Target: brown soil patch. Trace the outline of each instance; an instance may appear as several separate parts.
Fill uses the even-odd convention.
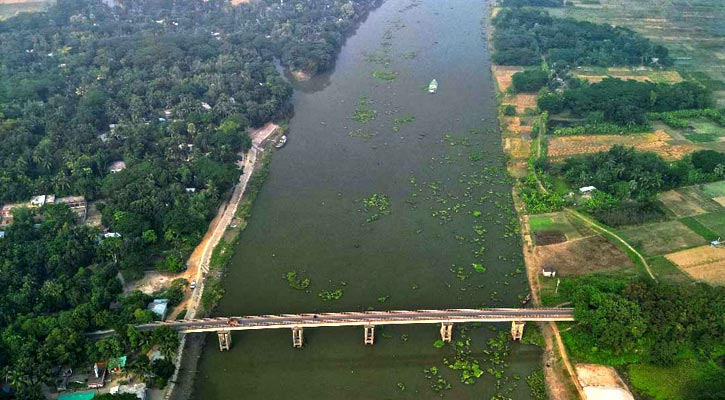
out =
[[[678,160],[701,147],[690,144],[669,144],[673,139],[663,130],[658,130],[652,133],[627,135],[589,135],[555,136],[549,139],[548,146],[548,156],[555,162],[575,155],[595,153],[609,150],[614,145],[633,146],[639,150],[656,152],[666,159],[671,160]]]
[[[523,125],[520,117],[503,117],[503,121],[505,125],[506,130],[512,133],[519,134],[529,134],[532,130],[533,126],[524,124]]]
[[[517,159],[526,159],[529,157],[531,144],[527,141],[521,139],[515,138],[504,138],[504,150],[514,158]]]
[[[499,66],[497,65],[492,67],[492,71],[495,79],[498,85],[499,91],[504,92],[510,87],[513,75],[517,72],[523,71],[524,67],[514,66]]]
[[[698,247],[673,253],[666,255],[666,258],[674,263],[687,274],[698,280],[717,285],[725,285],[725,248],[721,247],[717,248],[709,245]]]
[[[526,161],[513,161],[508,163],[507,170],[510,175],[515,178],[521,178],[527,176],[528,172],[528,166]]]
[[[272,135],[276,132],[279,127],[278,125],[270,122],[261,127],[250,131],[249,134],[252,141],[253,145],[258,146],[262,144]]]
[[[694,215],[702,214],[707,212],[696,199],[693,198],[686,193],[683,193],[677,190],[671,190],[659,194],[658,197],[661,202],[678,217],[682,217]]]
[[[725,207],[725,196],[721,196],[723,197],[716,197],[712,199],[715,201],[724,207]]]
[[[231,0],[232,5],[236,5],[248,3],[251,1],[249,0]]]
[[[534,241],[536,246],[542,246],[554,244],[566,242],[567,238],[565,234],[559,231],[535,231],[534,234]]]
[[[577,377],[589,400],[626,399],[634,399],[626,385],[619,376],[614,368],[602,365],[592,364],[576,364],[576,371]]]
[[[524,113],[526,109],[530,109],[537,110],[537,94],[517,94],[515,95],[506,97],[503,102],[504,105],[515,105],[517,113]]]
[[[492,10],[491,17],[494,18],[497,16],[501,9],[501,7],[494,7]]]
[[[630,268],[634,266],[627,254],[606,239],[600,236],[594,236],[552,245],[534,247],[532,257],[539,269],[545,265],[550,265],[556,269],[562,277],[581,275],[604,271],[618,270],[624,268]]]

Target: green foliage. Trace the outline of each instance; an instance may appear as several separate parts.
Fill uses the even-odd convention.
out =
[[[298,278],[297,271],[288,271],[285,277],[288,283],[291,288],[299,290],[303,290],[307,289],[310,285],[311,281],[309,277],[302,278]]]
[[[495,51],[492,58],[495,63],[506,65],[538,65],[544,57],[550,64],[561,65],[586,65],[605,66],[649,64],[656,58],[660,64],[669,65],[672,61],[665,47],[653,43],[639,34],[625,28],[574,20],[570,18],[553,18],[546,11],[524,8],[502,9],[493,20],[494,27],[493,40]],[[524,3],[532,0],[508,0],[517,3]]]
[[[501,6],[506,7],[563,7],[563,0],[504,0],[501,4]]]
[[[599,135],[616,134],[621,135],[633,133],[646,132],[652,128],[648,125],[629,125],[625,126],[608,123],[599,123],[595,124],[588,124],[572,127],[559,128],[555,129],[553,134],[557,136],[584,135],[588,134],[593,135]]]
[[[647,118],[654,120],[660,120],[671,126],[676,128],[685,129],[690,126],[690,120],[696,118],[706,118],[711,120],[721,126],[725,126],[725,111],[712,108],[707,108],[705,109],[694,109],[671,111],[667,112],[651,113],[647,114]]]
[[[512,91],[516,93],[521,92],[536,92],[547,84],[549,77],[549,71],[541,68],[528,68],[520,72],[515,73],[512,77],[512,86],[511,84]]]
[[[375,119],[377,114],[376,110],[372,108],[372,103],[366,96],[361,96],[358,101],[358,103],[353,115],[352,119],[360,123],[365,124]]]
[[[693,231],[705,239],[709,241],[717,240],[719,236],[692,216],[687,216],[678,220],[681,222]]]
[[[415,118],[415,116],[409,114],[404,116],[395,118],[393,124],[393,131],[395,132],[399,132],[403,125],[412,122]]]
[[[705,109],[712,105],[711,92],[703,87],[688,81],[672,84],[666,84],[629,80],[625,81],[615,78],[606,78],[599,82],[568,89],[561,94],[549,93],[538,100],[538,107],[555,114],[566,109],[579,116],[593,116],[594,121],[589,124],[591,129],[618,131],[613,124],[628,127],[628,130],[641,128],[648,125],[647,115],[659,115],[647,113],[655,112],[659,113],[679,110],[698,109]],[[606,125],[600,125],[604,122],[610,123]]]
[[[503,115],[508,116],[514,116],[517,114],[516,107],[513,105],[505,105],[503,106],[502,107],[502,111]]]
[[[373,76],[378,79],[385,81],[392,81],[396,79],[398,75],[398,73],[394,71],[384,70],[377,70],[373,72]]]
[[[368,198],[361,200],[363,208],[361,209],[366,213],[373,213],[369,218],[368,216],[367,222],[371,222],[375,221],[379,219],[380,215],[386,215],[390,214],[390,201],[387,195],[382,194],[373,193]]]
[[[343,295],[343,290],[340,288],[332,290],[322,290],[318,293],[318,297],[323,301],[326,302],[330,301],[339,300]]]
[[[537,214],[562,210],[565,204],[565,201],[561,195],[555,192],[541,192],[536,189],[531,189],[525,188],[521,193],[521,197],[526,207],[527,212],[531,214]]]
[[[526,377],[526,382],[530,390],[531,397],[537,400],[548,400],[548,395],[546,389],[546,383],[543,370],[536,370]]]

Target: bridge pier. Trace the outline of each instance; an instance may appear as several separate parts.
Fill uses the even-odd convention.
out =
[[[522,338],[525,324],[525,321],[512,321],[511,333],[513,341],[519,340],[519,342]]]
[[[374,329],[375,329],[374,325],[366,325],[364,328],[364,344],[367,345],[373,345],[374,343]]]
[[[224,331],[218,331],[217,334],[218,334],[219,346],[220,351],[229,350],[230,350],[231,344],[232,343],[231,332],[227,330],[222,330]]]
[[[441,325],[440,332],[441,336],[441,340],[444,342],[451,342],[452,340],[452,335],[453,323],[449,322],[442,322]]]
[[[301,348],[303,345],[303,328],[299,327],[293,327],[292,329],[293,343],[293,347],[297,348]]]

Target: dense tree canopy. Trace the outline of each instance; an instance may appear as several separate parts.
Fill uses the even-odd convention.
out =
[[[98,229],[78,224],[73,213],[65,206],[47,206],[34,212],[20,207],[0,244],[0,367],[23,399],[41,398],[40,384],[49,380],[53,366],[77,365],[142,351],[157,343],[170,360],[178,339],[175,333],[161,330],[149,335],[126,326],[154,320],[154,314],[146,308],[152,297],[136,291],[123,297],[118,272],[133,277],[151,266],[174,271],[184,268],[184,260],[205,230],[224,193],[228,191],[240,174],[234,163],[251,144],[246,129],[289,116],[292,89],[275,67],[275,60],[292,69],[313,73],[329,68],[346,33],[380,0],[303,0],[298,2],[256,1],[234,7],[225,0],[123,0],[113,9],[100,0],[58,0],[48,10],[0,21],[0,187],[0,202],[26,202],[36,194],[81,195],[95,202],[102,216],[102,223],[120,236],[102,238]],[[166,382],[170,362],[144,363],[141,357],[135,362],[139,370]],[[116,328],[120,336],[88,343],[83,331]],[[110,174],[110,164],[124,160],[127,169]],[[162,294],[178,301],[182,287],[174,287]]]
[[[686,81],[675,84],[662,84],[629,80],[625,81],[614,78],[607,78],[599,82],[591,84],[584,84],[579,87],[566,90],[562,93],[545,93],[539,99],[537,104],[540,108],[553,114],[568,110],[579,116],[587,116],[595,122],[605,121],[621,125],[643,125],[647,123],[647,113],[691,109],[703,109],[712,105],[711,94],[708,89],[695,83]]]
[[[495,63],[506,65],[538,65],[544,57],[550,65],[583,65],[606,66],[629,65],[648,65],[652,64],[669,65],[671,61],[667,49],[626,28],[580,21],[569,18],[553,18],[546,11],[524,8],[501,9],[493,22],[495,29],[493,39],[495,50],[492,58]]]

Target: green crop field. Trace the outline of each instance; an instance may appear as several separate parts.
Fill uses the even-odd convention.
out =
[[[20,13],[25,12],[31,12],[38,11],[44,8],[47,2],[46,0],[34,1],[22,1],[18,0],[17,2],[0,2],[0,20],[6,19],[14,16]]]
[[[722,238],[725,238],[725,210],[722,211],[700,215],[696,216],[695,219],[703,225]]]
[[[702,189],[704,193],[712,198],[725,197],[725,181],[719,181],[703,185],[703,189]]]
[[[675,220],[628,227],[619,231],[631,244],[650,256],[661,255],[696,246],[708,243],[703,237],[693,231],[684,224]]]
[[[685,79],[697,81],[713,90],[720,106],[725,105],[725,70],[722,65],[725,54],[725,15],[725,1],[703,0],[600,0],[595,2],[586,0],[574,0],[575,7],[565,7],[549,10],[552,14],[572,17],[577,19],[628,27],[659,43],[667,46],[675,61],[675,67]]]
[[[564,212],[555,212],[546,214],[534,215],[530,216],[529,221],[530,228],[532,232],[548,232],[555,231],[564,234],[568,240],[589,236],[595,234],[591,230],[577,220],[570,220]]]

